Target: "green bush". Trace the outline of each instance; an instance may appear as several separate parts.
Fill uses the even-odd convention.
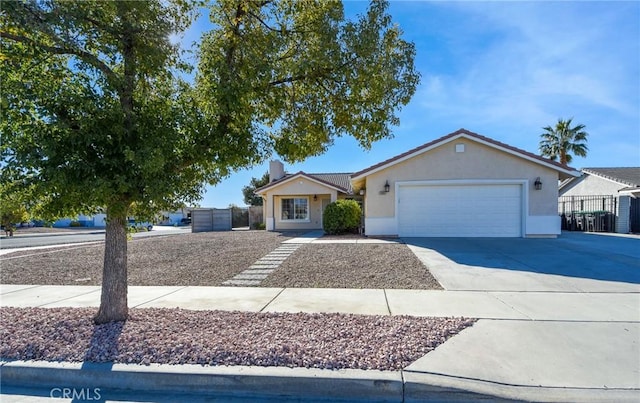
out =
[[[339,234],[349,232],[357,232],[361,218],[361,209],[357,202],[353,200],[345,200],[341,199],[331,203],[325,208],[323,215],[323,229],[328,234]]]
[[[251,225],[251,229],[254,230],[265,230],[266,228],[266,224],[261,222],[257,222],[259,223],[252,223]]]

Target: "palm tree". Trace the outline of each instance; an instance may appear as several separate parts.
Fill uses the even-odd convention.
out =
[[[559,119],[555,127],[547,126],[542,129],[546,131],[541,135],[541,140],[539,144],[539,149],[542,156],[549,158],[553,160],[559,159],[559,162],[566,165],[572,161],[572,156],[569,152],[581,157],[586,157],[588,149],[586,144],[588,133],[584,131],[585,125],[580,124],[571,128],[572,118],[567,120]]]

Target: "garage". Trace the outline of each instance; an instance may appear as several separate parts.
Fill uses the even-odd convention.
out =
[[[439,237],[557,237],[561,232],[558,210],[558,183],[563,180],[581,176],[580,172],[559,163],[464,129],[456,131],[352,174],[351,181],[355,194],[364,195],[364,233],[368,236]]]
[[[523,237],[523,187],[521,183],[457,183],[409,183],[399,184],[397,204],[398,208],[398,232],[400,236],[411,237]]]

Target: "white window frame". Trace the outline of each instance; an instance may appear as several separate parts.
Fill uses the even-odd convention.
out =
[[[285,222],[310,222],[310,204],[309,197],[281,197],[280,202],[280,221]],[[284,218],[283,212],[284,204],[284,200],[293,200],[294,215],[295,215],[296,205],[296,200],[305,200],[306,204],[306,217],[301,219],[299,218]]]

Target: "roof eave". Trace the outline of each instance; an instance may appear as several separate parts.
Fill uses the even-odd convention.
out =
[[[303,177],[308,180],[343,193],[348,194],[350,190],[339,187],[327,182],[314,177],[301,171],[299,173],[293,174],[288,177],[282,179],[271,183],[260,188],[255,190],[255,194],[262,195],[266,193],[270,189],[282,185],[298,178]]]
[[[560,172],[572,177],[578,177],[582,175],[581,172],[568,166],[563,165],[556,163],[551,160],[547,161],[541,157],[540,158],[531,156],[518,151],[503,147],[501,145],[486,141],[475,137],[467,136],[469,138],[491,147],[498,149],[507,153],[524,159],[537,164],[542,165]]]
[[[622,185],[629,186],[627,187],[632,187],[636,186],[636,184],[619,178],[615,178],[608,175],[603,174],[593,169],[598,169],[596,168],[583,168],[582,171],[583,172],[590,175],[593,175],[606,180]]]
[[[570,167],[561,165],[550,161],[548,162],[541,158],[535,158],[516,150],[504,147],[499,144],[482,139],[481,136],[462,129],[458,131],[445,136],[438,141],[432,143],[428,143],[415,149],[411,152],[389,159],[387,163],[384,163],[374,168],[369,168],[355,173],[352,177],[352,182],[360,180],[368,176],[427,152],[442,145],[463,137],[468,139],[502,151],[529,161],[555,170],[566,175],[566,177],[579,177],[582,173]]]
[[[640,187],[631,187],[627,188],[621,189],[617,192],[621,195],[628,195],[634,198],[640,198]]]

